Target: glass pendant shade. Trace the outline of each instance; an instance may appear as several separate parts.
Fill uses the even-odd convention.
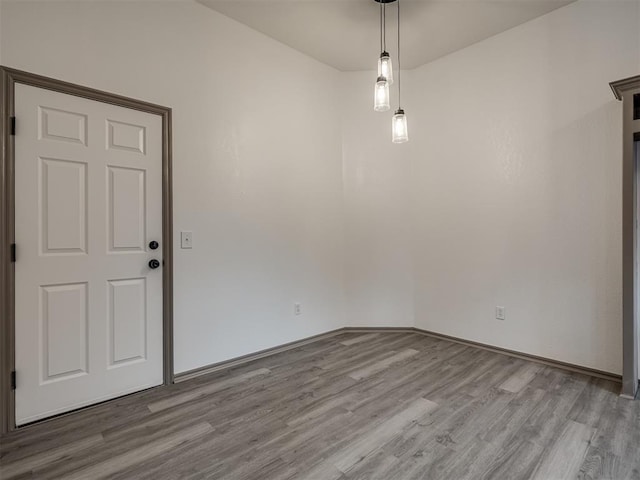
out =
[[[389,83],[385,78],[380,76],[377,79],[375,87],[374,98],[374,110],[380,112],[389,110],[390,106],[389,93]]]
[[[403,143],[408,141],[408,136],[407,121],[405,113],[403,109],[397,109],[393,117],[392,124],[392,143]]]
[[[382,77],[386,78],[389,85],[393,84],[393,72],[392,61],[387,51],[383,51],[380,56],[378,62],[378,77]]]

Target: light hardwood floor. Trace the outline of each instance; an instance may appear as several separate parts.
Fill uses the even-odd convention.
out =
[[[228,370],[197,378],[159,390],[146,392],[17,431],[1,439],[0,456],[1,478],[82,479],[295,479],[326,480],[385,479],[560,479],[571,478],[640,479],[640,403],[618,397],[618,384],[443,340],[410,333],[345,333]]]

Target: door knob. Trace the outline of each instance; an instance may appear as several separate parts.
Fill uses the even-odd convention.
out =
[[[157,241],[152,241],[149,243],[149,247],[152,251],[153,250],[157,249],[159,245]]]
[[[160,262],[156,259],[151,259],[148,264],[148,265],[151,269],[155,269],[159,267],[160,266]]]

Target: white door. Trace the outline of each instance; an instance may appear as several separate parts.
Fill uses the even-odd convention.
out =
[[[15,94],[16,135],[15,140],[15,230],[17,257],[15,268],[15,305],[16,421],[19,425],[160,384],[163,380],[162,245],[152,250],[148,242],[162,240],[162,120],[160,116],[16,83]],[[160,261],[160,267],[153,269],[148,264],[153,259]]]

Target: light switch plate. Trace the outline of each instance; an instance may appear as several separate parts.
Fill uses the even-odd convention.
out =
[[[192,232],[190,231],[182,231],[181,234],[181,248],[184,249],[192,249]]]

